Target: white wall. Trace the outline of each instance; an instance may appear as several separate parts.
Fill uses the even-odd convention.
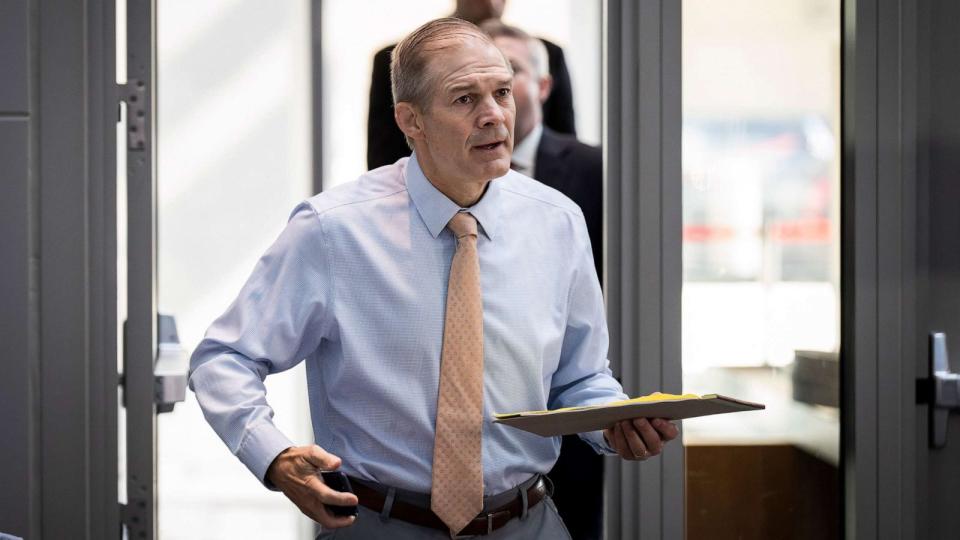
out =
[[[311,192],[309,1],[264,2],[259,0],[158,1],[158,30],[159,310],[177,317],[181,340],[191,352],[207,327],[230,304],[259,257],[285,225],[289,211]],[[192,392],[188,392],[187,401],[159,419],[159,526],[162,539],[307,538],[310,525],[282,495],[267,491],[229,451],[203,419]],[[312,442],[302,367],[267,379],[269,399],[276,411],[276,424],[296,442]]]

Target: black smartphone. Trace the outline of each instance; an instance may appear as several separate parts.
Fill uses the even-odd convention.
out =
[[[336,491],[352,493],[352,489],[348,478],[346,474],[340,471],[321,471],[321,475],[324,482],[327,486]],[[326,508],[335,516],[358,516],[358,510],[356,505],[348,506],[344,506],[325,504]]]

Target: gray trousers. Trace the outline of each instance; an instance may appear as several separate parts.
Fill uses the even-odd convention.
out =
[[[449,532],[416,525],[394,518],[385,518],[381,514],[360,505],[358,506],[359,514],[352,526],[321,532],[316,540],[398,540],[431,539],[441,540],[450,538]],[[489,535],[473,537],[478,539],[499,540],[572,540],[551,498],[547,496],[540,503],[533,507],[521,518],[514,518],[501,528]],[[514,493],[504,493],[485,500],[485,510],[498,507],[512,498]],[[428,496],[424,494],[414,494],[407,492],[402,495],[409,500],[413,499],[423,507],[429,507]],[[524,490],[537,479],[533,478],[518,488]]]
[[[379,514],[359,505],[359,516],[352,526],[322,532],[316,540],[416,540],[423,539],[450,540],[449,533],[435,529],[423,527],[392,518],[383,520]],[[530,510],[524,519],[516,518],[490,535],[473,537],[479,540],[572,540],[557,511],[552,500],[547,497]]]

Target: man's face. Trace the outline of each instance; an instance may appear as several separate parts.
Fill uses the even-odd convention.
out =
[[[516,116],[515,139],[519,144],[541,121],[542,115],[542,103],[541,99],[542,87],[542,77],[535,72],[528,43],[524,40],[516,38],[502,36],[494,39],[495,44],[503,53],[512,66],[514,73],[513,93],[516,106]]]
[[[512,75],[497,47],[478,38],[468,37],[451,46],[438,50],[431,59],[428,68],[434,81],[434,90],[431,102],[421,115],[422,133],[417,150],[423,162],[427,162],[442,182],[484,182],[505,175],[509,169],[512,152],[515,106],[512,91]]]

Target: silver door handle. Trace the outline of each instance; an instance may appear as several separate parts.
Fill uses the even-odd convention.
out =
[[[175,320],[173,316],[159,314],[158,319],[158,354],[154,369],[155,385],[155,401],[158,414],[172,412],[176,403],[185,401],[189,355],[180,343]]]
[[[949,367],[946,335],[942,332],[935,332],[930,335],[931,396],[930,403],[930,446],[934,448],[942,448],[946,446],[948,421],[950,410],[955,409],[960,409],[960,373],[951,372]]]

